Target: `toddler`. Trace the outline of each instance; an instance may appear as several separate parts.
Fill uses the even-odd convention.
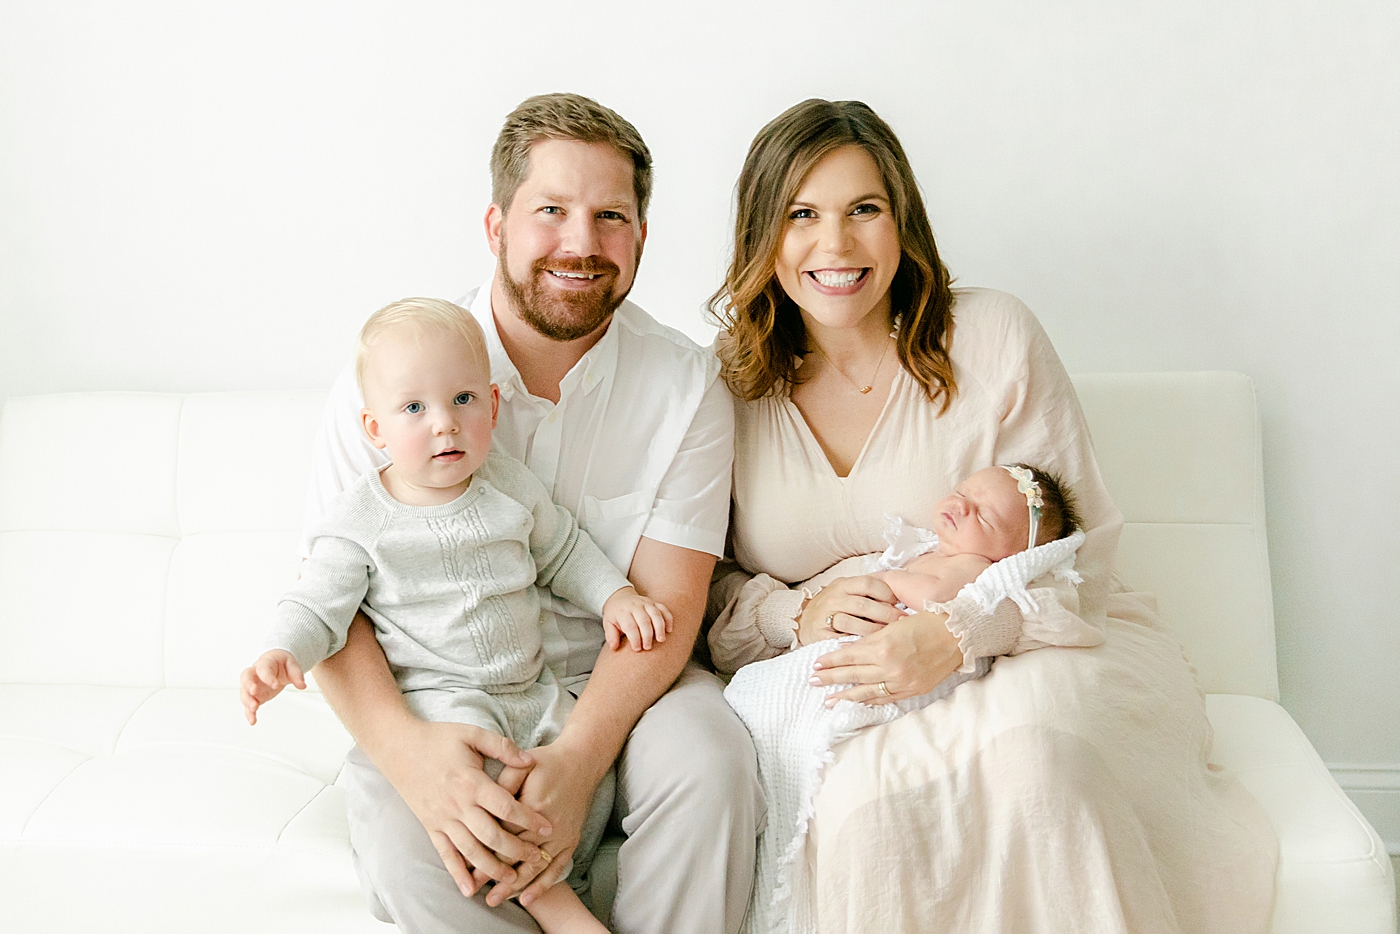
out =
[[[608,646],[644,650],[663,640],[673,625],[668,608],[639,594],[523,463],[490,448],[499,401],[481,328],[469,312],[449,302],[408,298],[377,311],[361,330],[355,368],[364,400],[363,427],[372,444],[388,451],[392,463],[362,477],[335,501],[313,540],[298,584],[280,600],[266,650],[242,676],[241,698],[251,725],[260,707],[287,686],[305,687],[303,673],[344,646],[347,630],[358,609],[371,620],[392,672],[411,709],[423,719],[471,724],[505,736],[524,750],[556,739],[574,702],[543,663],[540,586],[602,616]],[[567,885],[555,885],[527,907],[545,932],[605,931]],[[576,852],[584,862],[598,842],[611,808],[611,784],[599,788]]]

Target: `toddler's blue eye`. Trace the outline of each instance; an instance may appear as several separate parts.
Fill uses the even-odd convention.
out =
[[[453,398],[454,404],[463,405],[470,403],[474,397],[472,393],[463,391]]]
[[[422,403],[414,401],[406,405],[404,409],[408,414],[418,414],[425,410]]]

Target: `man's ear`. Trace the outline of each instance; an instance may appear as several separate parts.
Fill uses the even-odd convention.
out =
[[[496,428],[499,408],[500,396],[499,388],[497,384],[491,383],[492,409],[492,419],[491,426],[493,430]]]
[[[640,239],[638,247],[639,257],[644,247],[648,229],[647,222],[643,219],[640,229]]]
[[[505,213],[494,201],[488,208],[484,218],[484,226],[489,248],[494,256],[499,257],[500,239]]]
[[[380,426],[372,411],[363,407],[360,413],[363,430],[373,446],[382,450],[387,446],[380,433]]]

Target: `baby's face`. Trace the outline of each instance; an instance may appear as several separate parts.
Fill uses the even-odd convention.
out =
[[[933,529],[939,536],[939,553],[944,555],[975,554],[994,562],[1026,549],[1029,531],[1029,515],[1025,496],[1018,491],[1016,480],[1001,467],[991,467],[973,474],[958,485],[953,492],[938,503],[934,511]]]
[[[420,489],[458,495],[469,486],[471,474],[482,465],[489,453],[500,395],[459,335],[407,326],[391,330],[373,347],[364,372],[365,430],[375,445],[388,451],[398,479]]]

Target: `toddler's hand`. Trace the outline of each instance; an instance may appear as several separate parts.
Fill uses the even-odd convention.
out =
[[[672,614],[664,605],[641,595],[633,587],[625,587],[613,594],[606,602],[603,609],[603,621],[607,645],[614,650],[620,648],[624,635],[635,652],[650,649],[654,642],[663,642],[673,626]]]
[[[273,698],[290,684],[304,690],[306,686],[302,671],[294,656],[285,650],[274,649],[266,652],[255,661],[254,665],[244,670],[240,677],[240,697],[249,725],[255,725],[257,711],[260,706]]]

